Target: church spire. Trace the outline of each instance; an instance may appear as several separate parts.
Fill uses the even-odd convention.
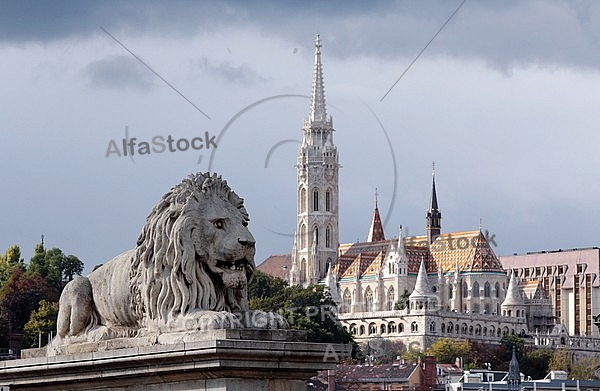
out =
[[[426,216],[428,243],[432,244],[436,237],[440,235],[441,231],[441,220],[442,216],[438,206],[437,196],[435,182],[435,162],[432,165],[432,189],[429,207],[427,211]]]
[[[325,96],[323,77],[323,72],[321,58],[321,41],[318,33],[315,40],[315,55],[313,72],[312,91],[310,103],[309,121],[312,123],[327,123],[327,118]]]
[[[377,200],[378,194],[377,190],[376,188],[375,197],[375,208],[370,228],[367,240],[367,242],[372,242],[385,240],[385,237],[380,215],[378,209],[378,198]]]

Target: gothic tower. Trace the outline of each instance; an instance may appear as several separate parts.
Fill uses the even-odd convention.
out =
[[[297,222],[295,244],[292,254],[292,262],[295,267],[296,276],[290,276],[290,280],[302,285],[315,284],[326,276],[328,267],[335,262],[339,243],[338,218],[338,175],[339,167],[337,149],[333,142],[333,122],[331,116],[327,117],[321,53],[321,42],[318,34],[315,41],[315,54],[312,85],[312,92],[310,100],[309,115],[304,121],[303,132],[303,140],[297,155]]]
[[[441,213],[438,207],[437,197],[435,183],[435,165],[432,170],[432,190],[429,208],[426,214],[426,226],[428,241],[429,244],[433,243],[436,237],[440,235],[441,231]]]

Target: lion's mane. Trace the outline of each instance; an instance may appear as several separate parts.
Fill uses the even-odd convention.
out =
[[[228,202],[241,214],[244,221],[248,221],[248,214],[243,204],[243,199],[238,196],[219,175],[206,173],[199,173],[191,175],[169,191],[152,210],[138,239],[135,253],[130,270],[130,281],[129,288],[140,327],[145,327],[150,322],[164,323],[179,315],[184,315],[196,309],[215,311],[247,311],[246,289],[228,289],[209,275],[206,265],[197,255],[197,250],[191,238],[192,231],[197,224],[195,213],[190,213],[190,209],[199,204],[209,202],[209,192]],[[253,259],[249,259],[244,269],[249,282],[255,269]]]

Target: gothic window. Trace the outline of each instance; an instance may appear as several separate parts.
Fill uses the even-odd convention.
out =
[[[319,232],[318,227],[315,227],[314,230],[314,235],[315,245],[319,246]]]
[[[500,297],[500,286],[498,282],[496,282],[495,287],[495,297],[498,298]]]
[[[403,323],[399,323],[398,326],[398,333],[400,333],[404,332],[404,325]]]
[[[453,298],[453,285],[451,284],[449,284],[448,289],[448,298],[451,299]]]
[[[319,211],[319,193],[317,189],[316,188],[313,192],[313,211]]]
[[[331,211],[331,192],[328,190],[325,195],[325,207],[327,212]]]
[[[394,287],[390,287],[388,291],[387,298],[387,310],[392,310],[394,309],[395,299],[395,294]]]
[[[325,239],[326,243],[325,244],[326,248],[331,248],[331,229],[328,227],[327,226],[325,233]]]
[[[375,323],[371,323],[369,324],[368,333],[370,335],[375,334],[377,329],[376,330],[376,326]]]
[[[418,325],[414,320],[411,324],[411,332],[418,332]]]
[[[373,293],[370,287],[368,287],[365,293],[365,311],[368,312],[372,312],[373,310]]]
[[[472,296],[475,297],[479,297],[479,290],[480,290],[478,282],[474,282],[473,284],[472,291]]]
[[[359,329],[359,335],[364,335],[365,333],[365,326],[363,325],[361,325]]]
[[[385,324],[381,324],[380,327],[380,334],[385,334],[386,332],[386,326]]]
[[[486,303],[484,306],[484,314],[490,314],[490,305]]]
[[[395,333],[397,330],[395,323],[396,322],[390,322],[388,325],[388,333]]]
[[[484,285],[484,297],[490,297],[491,295],[491,288],[489,282],[486,281]]]
[[[468,286],[466,282],[463,282],[463,291],[462,293],[464,298],[468,297]]]
[[[350,325],[350,334],[355,335],[357,331],[356,326],[354,323]]]
[[[348,288],[347,287],[344,291],[342,300],[343,304],[341,308],[340,307],[340,312],[350,312],[351,305],[352,301],[352,297],[350,292]]]
[[[429,331],[433,333],[437,332],[436,331],[436,326],[435,322],[431,322],[429,326]]]

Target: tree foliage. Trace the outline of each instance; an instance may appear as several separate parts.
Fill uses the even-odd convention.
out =
[[[470,341],[466,340],[456,340],[448,338],[438,338],[435,342],[434,341],[426,352],[427,355],[434,356],[436,357],[436,362],[441,363],[446,363],[451,364],[455,362],[456,358],[463,358],[465,364],[470,362],[469,358],[472,347]]]
[[[19,246],[13,245],[8,248],[5,254],[0,254],[0,289],[7,282],[10,275],[15,268],[19,268],[25,271],[25,265],[23,260],[21,257],[21,251]]]
[[[251,309],[278,313],[287,319],[292,329],[303,330],[307,331],[307,339],[311,342],[347,343],[353,342],[352,336],[340,326],[335,315],[337,306],[323,285],[305,287],[295,286],[289,287],[285,281],[270,276],[258,270],[248,288],[249,300],[249,305]]]
[[[65,255],[59,248],[54,248],[46,250],[42,244],[38,244],[35,249],[34,254],[30,261],[28,271],[29,275],[38,275],[43,278],[46,283],[60,292],[68,282],[72,280],[75,275],[80,275],[83,270],[83,263],[75,255]]]
[[[56,325],[58,313],[58,303],[45,300],[41,300],[39,304],[39,308],[31,313],[29,321],[25,324],[24,328],[23,347],[38,347],[40,333],[42,337],[42,345],[47,344],[47,334],[56,332]]]
[[[520,369],[526,376],[530,376],[533,379],[541,379],[546,376],[549,370],[549,365],[554,353],[552,349],[548,348],[533,348],[535,349],[528,350],[523,358],[520,362]]]

